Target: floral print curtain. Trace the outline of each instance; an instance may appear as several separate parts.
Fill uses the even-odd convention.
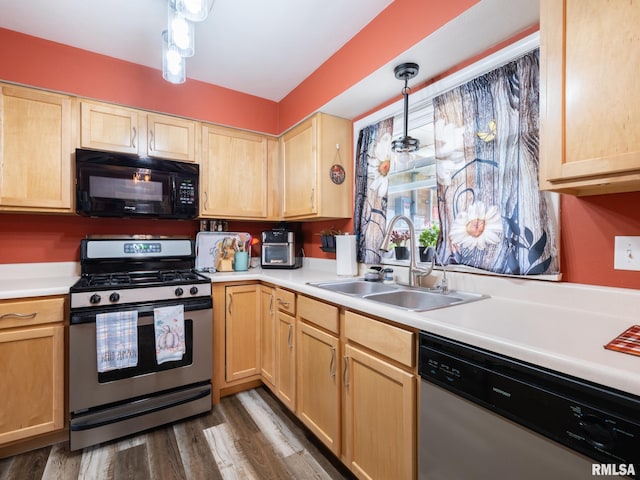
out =
[[[379,248],[383,241],[386,225],[386,216],[388,181],[387,176],[391,166],[391,145],[393,129],[393,118],[390,118],[364,128],[360,131],[357,145],[355,170],[356,176],[354,215],[354,228],[358,241],[357,259],[359,263],[373,264],[380,263],[380,258]]]
[[[469,82],[434,99],[435,146],[436,155],[438,204],[442,233],[437,249],[439,257],[449,264],[462,264],[502,274],[529,275],[558,273],[557,236],[553,211],[546,193],[539,190],[538,177],[538,115],[539,51],[535,50],[512,62]]]

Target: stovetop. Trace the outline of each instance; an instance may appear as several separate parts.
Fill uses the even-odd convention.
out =
[[[76,292],[90,290],[121,288],[134,288],[139,287],[180,285],[186,283],[206,283],[211,281],[209,279],[192,270],[159,270],[161,271],[141,272],[129,272],[99,273],[84,275],[81,278],[75,285],[71,287],[71,293]]]
[[[82,274],[80,280],[70,288],[71,309],[86,308],[116,307],[143,303],[173,301],[186,302],[211,296],[211,282],[209,278],[195,271],[195,247],[192,239],[179,237],[122,236],[90,237],[81,241],[80,261]]]

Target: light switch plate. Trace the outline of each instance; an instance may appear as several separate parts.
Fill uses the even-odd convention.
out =
[[[636,270],[640,271],[640,236],[615,236],[614,249],[614,269],[619,270]]]

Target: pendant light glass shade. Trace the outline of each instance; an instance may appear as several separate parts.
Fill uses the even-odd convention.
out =
[[[189,20],[193,22],[200,22],[206,19],[213,4],[213,0],[174,0],[176,11]]]
[[[194,55],[195,51],[195,33],[194,24],[178,12],[169,1],[168,14],[168,44],[177,48],[182,57],[190,57]]]
[[[182,57],[178,49],[174,46],[169,44],[168,37],[168,31],[164,30],[162,34],[163,39],[162,62],[162,73],[164,79],[171,83],[177,84],[184,83],[186,79],[186,61],[184,57]]]

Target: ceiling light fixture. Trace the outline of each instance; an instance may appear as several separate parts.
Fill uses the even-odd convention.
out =
[[[172,83],[183,83],[186,79],[186,58],[193,56],[195,52],[195,27],[193,22],[200,22],[206,19],[213,6],[215,0],[168,0],[168,29],[162,32],[163,46],[162,74],[164,79]]]
[[[162,75],[165,80],[171,83],[177,84],[184,83],[186,79],[186,59],[180,55],[178,48],[173,45],[169,45],[168,36],[168,32],[166,29],[162,34],[163,39],[162,62]]]
[[[414,152],[419,149],[419,140],[408,136],[408,97],[410,90],[408,86],[408,80],[415,77],[418,74],[419,68],[418,64],[414,63],[404,63],[395,67],[394,72],[396,78],[404,81],[404,87],[402,90],[402,94],[404,98],[404,124],[403,137],[392,142],[392,151],[400,153],[407,153]]]

